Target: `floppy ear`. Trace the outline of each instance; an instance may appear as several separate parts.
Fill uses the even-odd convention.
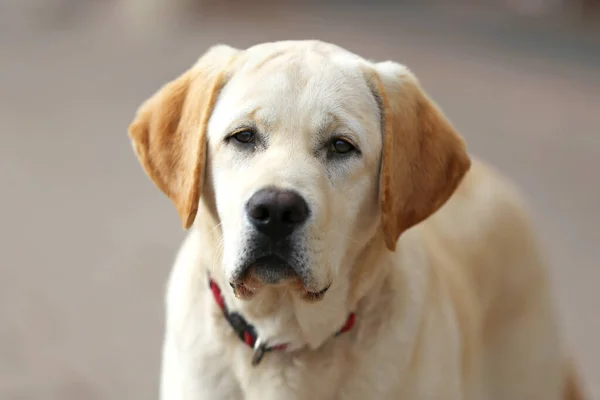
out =
[[[203,182],[206,153],[206,134],[207,124],[219,93],[227,79],[227,68],[238,51],[230,47],[221,45],[209,49],[194,66],[179,77],[164,86],[140,107],[134,120],[129,127],[129,135],[138,158],[148,176],[174,203],[186,230],[192,225],[196,214]]]
[[[402,65],[388,61],[376,64],[375,88],[378,93],[383,115],[384,137],[380,183],[382,218],[382,225],[387,247],[391,250],[395,250],[397,240],[404,231],[424,220],[440,208],[451,196],[470,167],[471,162],[462,139],[442,113],[423,91],[413,74]]]

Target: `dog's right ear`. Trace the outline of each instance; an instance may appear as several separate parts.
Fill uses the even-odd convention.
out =
[[[195,218],[203,182],[206,153],[206,131],[208,122],[218,95],[226,82],[230,73],[228,68],[239,51],[228,46],[220,45],[208,50],[193,67],[176,79],[165,85],[140,107],[134,120],[129,127],[129,135],[138,158],[148,176],[173,202],[186,229],[191,226]]]

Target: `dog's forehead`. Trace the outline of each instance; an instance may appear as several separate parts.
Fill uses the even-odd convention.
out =
[[[246,50],[243,64],[234,78],[238,82],[243,81],[247,87],[264,88],[264,84],[274,84],[275,88],[291,90],[299,92],[303,89],[315,89],[309,85],[318,85],[331,91],[360,86],[361,81],[364,82],[361,67],[366,63],[361,58],[338,47],[326,43],[310,41],[302,42],[294,42],[290,41],[259,45]]]
[[[248,64],[257,63],[259,64],[278,57],[294,57],[299,58],[303,56],[311,56],[315,57],[320,56],[322,60],[327,60],[342,59],[360,61],[365,59],[340,47],[326,42],[306,40],[308,41],[283,41],[260,44],[249,48],[243,52],[246,60]]]
[[[300,125],[306,126],[307,120],[317,125],[326,123],[330,120],[361,121],[365,115],[371,115],[374,120],[378,119],[378,108],[364,75],[367,62],[361,58],[338,47],[320,42],[279,42],[256,46],[245,51],[240,64],[223,91],[219,108],[228,110],[229,119],[243,118],[248,115],[264,119],[270,122],[290,124],[294,121]]]

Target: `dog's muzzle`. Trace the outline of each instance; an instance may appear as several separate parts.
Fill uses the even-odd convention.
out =
[[[249,244],[249,257],[239,272],[239,280],[249,275],[265,284],[276,284],[287,281],[302,278],[303,272],[297,262],[293,261],[293,251],[291,241],[293,235],[306,221],[310,215],[310,210],[304,198],[294,191],[268,187],[258,191],[246,202],[246,216],[253,229],[252,238]]]

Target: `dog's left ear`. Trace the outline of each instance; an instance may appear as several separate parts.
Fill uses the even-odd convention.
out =
[[[129,127],[129,134],[135,151],[145,171],[158,188],[172,200],[186,229],[192,225],[196,215],[203,182],[206,153],[206,134],[207,124],[218,96],[230,73],[227,69],[239,51],[223,44],[211,48],[201,57],[195,65],[179,77],[165,85],[140,107],[134,120]]]
[[[471,165],[463,140],[443,114],[427,96],[412,73],[404,66],[390,61],[374,64],[375,73],[371,80],[373,88],[381,104],[384,132],[383,149],[380,182],[382,225],[387,247],[391,250],[395,250],[398,238],[403,232],[427,218],[440,208],[454,192]]]

